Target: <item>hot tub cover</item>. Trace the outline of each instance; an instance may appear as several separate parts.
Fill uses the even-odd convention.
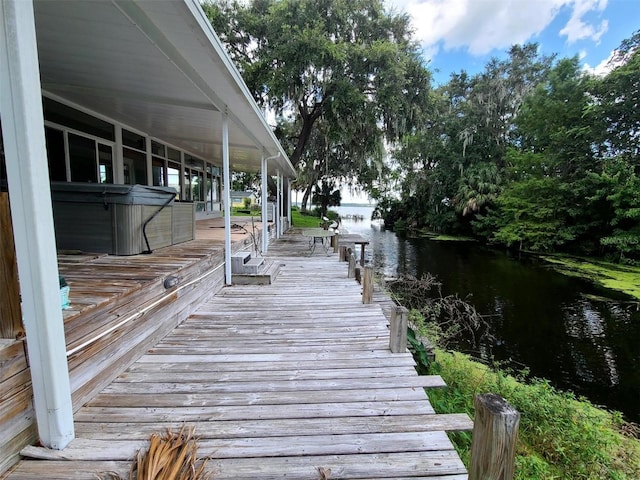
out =
[[[163,205],[171,198],[176,198],[177,192],[173,187],[134,185],[103,184],[91,183],[57,182],[51,182],[52,201],[61,202],[92,203],[136,205]]]

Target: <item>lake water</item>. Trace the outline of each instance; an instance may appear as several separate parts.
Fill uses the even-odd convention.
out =
[[[490,324],[494,339],[482,341],[479,348],[472,347],[470,343],[462,341],[456,348],[487,360],[505,361],[516,368],[527,367],[533,376],[549,379],[555,386],[589,398],[593,403],[623,412],[627,419],[640,423],[640,314],[637,303],[622,294],[593,285],[589,282],[559,274],[534,258],[514,258],[505,252],[486,248],[471,242],[437,242],[424,239],[400,238],[369,219],[373,209],[369,207],[338,207],[339,214],[364,214],[365,221],[343,220],[344,227],[351,233],[359,233],[371,242],[366,253],[366,260],[386,276],[393,277],[403,273],[419,276],[426,272],[436,275],[443,284],[443,294],[458,293],[460,297],[470,296],[469,300]]]

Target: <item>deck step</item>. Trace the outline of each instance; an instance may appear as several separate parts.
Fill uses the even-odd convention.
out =
[[[245,262],[242,273],[249,274],[257,274],[260,268],[264,263],[264,258],[260,257],[255,257]]]
[[[283,265],[280,261],[274,260],[267,260],[262,267],[257,269],[256,273],[240,273],[232,275],[232,283],[235,285],[269,285],[273,283],[278,275]]]
[[[251,260],[251,252],[241,251],[242,252],[237,252],[231,255],[231,264],[233,273],[244,273],[244,268],[245,264]]]

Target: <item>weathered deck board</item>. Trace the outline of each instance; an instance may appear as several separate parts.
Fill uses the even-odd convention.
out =
[[[137,450],[144,447],[150,434],[187,425],[195,425],[201,456],[210,458],[207,467],[217,479],[319,479],[318,466],[331,470],[331,478],[463,480],[468,476],[444,431],[470,429],[471,423],[467,415],[435,415],[423,389],[444,386],[439,376],[418,376],[410,353],[392,354],[388,348],[388,323],[379,305],[362,305],[360,286],[346,275],[346,264],[317,251],[311,258],[304,240],[289,234],[270,248],[270,253],[284,264],[274,284],[224,288],[203,302],[195,312],[75,414],[77,439],[61,453],[31,446],[22,453],[39,459],[22,461],[8,479],[43,478],[72,480],[94,478],[96,473],[110,471],[125,476]]]

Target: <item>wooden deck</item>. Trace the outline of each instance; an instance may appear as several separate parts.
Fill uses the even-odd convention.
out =
[[[466,415],[435,415],[422,387],[438,387],[444,385],[439,377],[417,376],[411,354],[392,354],[388,348],[388,326],[379,304],[362,305],[359,285],[347,276],[347,265],[321,251],[307,257],[307,245],[301,236],[286,235],[268,251],[285,265],[273,285],[227,287],[203,303],[195,312],[75,414],[76,439],[62,452],[28,446],[22,454],[34,458],[20,462],[7,479],[94,479],[99,472],[115,472],[126,479],[134,453],[145,447],[150,433],[180,428],[184,424],[195,425],[200,455],[207,458],[215,479],[314,479],[421,478],[457,480],[467,478],[466,471],[444,431],[467,429],[472,425]],[[332,473],[322,478],[319,467]]]

